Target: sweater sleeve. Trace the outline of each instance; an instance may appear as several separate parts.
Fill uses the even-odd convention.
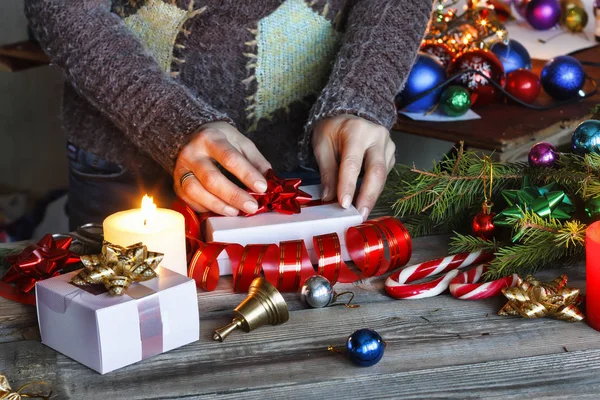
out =
[[[342,114],[353,114],[384,126],[390,129],[396,118],[394,98],[404,85],[407,77],[414,62],[432,12],[432,0],[355,0],[349,12],[344,39],[330,78],[312,110],[306,129],[305,143],[309,142],[310,135],[315,124],[321,119]]]
[[[26,13],[36,36],[53,63],[62,68],[68,81],[75,90],[112,121],[142,151],[150,156],[171,173],[177,157],[188,136],[198,130],[201,125],[218,120],[231,122],[228,117],[214,109],[162,70],[157,62],[127,28],[122,19],[110,10],[111,0],[26,0]]]

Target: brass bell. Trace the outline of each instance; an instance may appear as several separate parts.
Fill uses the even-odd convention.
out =
[[[257,278],[252,281],[249,290],[249,295],[233,311],[235,317],[231,323],[214,331],[213,340],[222,342],[232,331],[239,329],[245,332],[249,332],[266,324],[277,325],[287,322],[289,318],[289,314],[287,304],[282,296],[273,285],[268,282],[263,278]]]

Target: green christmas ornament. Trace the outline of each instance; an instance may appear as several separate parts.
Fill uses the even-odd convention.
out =
[[[471,103],[470,93],[463,87],[454,85],[446,88],[440,97],[439,104],[440,109],[443,114],[454,117],[462,116],[469,110]]]
[[[591,198],[586,201],[585,206],[585,211],[588,216],[592,221],[596,221],[600,219],[600,198]]]
[[[575,208],[570,200],[564,191],[560,190],[556,184],[552,183],[541,188],[537,188],[531,184],[529,178],[523,178],[522,188],[518,190],[506,190],[502,191],[502,196],[510,206],[498,214],[494,219],[494,223],[498,226],[513,227],[509,221],[512,218],[522,218],[524,211],[531,211],[541,217],[550,217],[561,220],[569,220]]]

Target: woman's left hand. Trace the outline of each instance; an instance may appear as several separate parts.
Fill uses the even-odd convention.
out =
[[[337,196],[339,202],[343,208],[349,207],[354,196],[359,175],[364,164],[364,177],[356,203],[356,207],[361,214],[364,220],[368,217],[383,189],[388,174],[391,170],[395,163],[395,146],[390,137],[389,131],[384,127],[357,116],[344,114],[339,116],[326,118],[317,123],[314,129],[312,139],[313,151],[319,166],[322,184],[322,200],[327,201]]]

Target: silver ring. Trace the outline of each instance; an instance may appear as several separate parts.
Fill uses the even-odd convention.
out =
[[[187,172],[181,176],[180,181],[180,186],[184,187],[183,186],[184,183],[188,178],[195,177],[194,173],[190,171]]]

